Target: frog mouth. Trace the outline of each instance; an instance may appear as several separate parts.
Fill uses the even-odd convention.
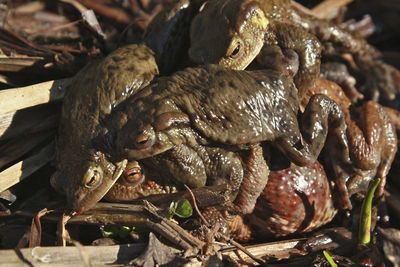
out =
[[[116,163],[115,164],[116,168],[113,174],[110,178],[103,180],[102,184],[95,189],[86,193],[81,197],[73,200],[72,208],[74,216],[78,215],[87,210],[91,208],[105,196],[109,190],[123,173],[127,165],[128,161],[125,159],[121,161]]]
[[[123,173],[123,172],[125,169],[128,163],[127,159],[125,159],[121,161],[116,163],[116,168],[113,174],[112,179],[114,181],[116,181]]]

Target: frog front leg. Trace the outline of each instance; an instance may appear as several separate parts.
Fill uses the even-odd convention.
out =
[[[158,175],[156,176],[166,176],[166,178],[174,180],[180,183],[185,184],[191,188],[198,188],[206,185],[207,176],[204,164],[202,159],[194,149],[186,145],[179,145],[167,151],[150,158],[144,159],[143,162],[146,166],[146,170],[150,170]]]
[[[325,95],[317,94],[311,97],[301,118],[301,135],[295,126],[297,122],[294,118],[289,122],[282,122],[292,124],[292,127],[285,127],[292,130],[286,133],[283,137],[279,138],[277,144],[296,165],[304,166],[315,161],[323,148],[329,132],[335,139],[335,145],[339,155],[337,160],[340,162],[339,166],[346,166],[350,164],[349,149],[346,134],[346,126],[343,112],[339,106],[335,102]],[[338,188],[341,200],[343,200],[343,207],[351,207],[349,196],[345,185],[347,177],[342,175],[335,176],[335,184]]]
[[[282,49],[287,49],[294,50],[298,55],[299,65],[297,73],[294,78],[295,84],[299,91],[300,99],[304,94],[305,90],[312,85],[319,76],[320,68],[321,46],[317,38],[300,28],[289,24],[281,23],[272,23],[270,26],[270,30],[265,33],[265,45],[277,45]],[[260,57],[262,57],[262,50]]]

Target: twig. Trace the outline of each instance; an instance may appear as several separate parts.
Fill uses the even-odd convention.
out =
[[[208,221],[206,219],[202,214],[199,209],[197,203],[195,196],[190,188],[185,184],[184,185],[185,187],[188,191],[192,199],[193,205],[195,209],[199,216],[202,220],[207,226],[208,227],[210,227],[210,225]]]
[[[152,230],[160,234],[169,240],[169,241],[185,250],[190,250],[194,248],[189,244],[189,243],[184,240],[174,231],[169,226],[165,225],[166,224],[162,225],[161,224],[148,221],[146,224],[147,227]]]
[[[354,0],[325,0],[311,10],[312,14],[317,17],[323,19],[331,19],[335,17],[340,8],[341,8],[347,5],[353,1]]]
[[[221,233],[217,233],[217,236],[221,238],[227,242],[228,242],[244,253],[253,260],[258,263],[263,265],[264,263],[265,265],[265,261],[260,258],[259,258],[255,256],[243,246],[237,242],[224,235]]]
[[[57,228],[57,241],[58,245],[65,247],[66,245],[66,241],[69,237],[67,236],[69,236],[67,232],[65,227],[68,222],[71,218],[71,216],[64,213],[63,213],[59,219],[58,221]]]
[[[144,205],[146,210],[151,214],[161,221],[161,225],[166,226],[173,229],[173,230],[189,243],[196,247],[200,249],[204,247],[205,243],[190,234],[185,230],[178,225],[157,214],[156,207],[148,201],[144,201]]]
[[[123,11],[119,9],[107,7],[94,1],[88,0],[76,0],[85,6],[89,8],[94,10],[98,14],[122,24],[129,24],[131,20],[130,16],[126,13]]]
[[[52,158],[54,153],[54,142],[52,142],[45,146],[39,153],[32,156],[22,161],[17,163],[0,173],[0,192],[5,190],[17,183],[26,178],[49,162]]]
[[[85,247],[80,243],[78,241],[72,240],[71,239],[71,243],[76,247],[79,252],[79,254],[81,257],[84,267],[92,267],[92,266],[89,254],[85,251]]]

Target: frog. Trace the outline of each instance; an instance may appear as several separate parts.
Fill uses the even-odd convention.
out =
[[[362,38],[339,26],[325,20],[318,19],[303,12],[291,4],[291,0],[270,0],[266,1],[256,0],[214,0],[205,2],[200,11],[192,20],[190,34],[191,45],[189,51],[189,56],[193,62],[202,64],[213,63],[236,69],[244,69],[255,59],[262,62],[264,49],[269,46],[278,46],[283,49],[292,49],[299,55],[300,63],[299,70],[295,78],[301,98],[307,87],[312,86],[319,75],[321,55],[326,55],[346,53],[353,55],[355,62],[366,79],[365,86],[367,91],[371,91],[375,95],[382,93],[386,99],[394,99],[399,91],[396,85],[399,80],[400,72],[394,67],[379,60],[380,53]],[[274,68],[271,64],[261,64],[265,67]]]
[[[144,170],[143,164],[136,161],[128,162],[122,174],[107,192],[107,193],[104,197],[105,200],[112,202],[125,202],[134,200],[148,196],[152,195],[173,193],[177,191],[176,187],[168,185],[165,185],[163,181],[158,177],[153,174],[149,176]]]
[[[120,112],[125,119],[122,128],[114,133],[115,160],[125,159],[138,161],[158,155],[183,144],[193,148],[200,146],[211,148],[224,148],[227,152],[248,151],[249,162],[262,164],[262,160],[254,160],[254,155],[260,155],[257,148],[260,143],[268,141],[274,142],[292,162],[301,166],[314,162],[322,148],[329,131],[337,139],[343,149],[342,158],[345,162],[349,161],[345,131],[346,127],[341,109],[337,104],[324,95],[314,95],[302,115],[301,124],[297,119],[299,107],[298,91],[293,81],[293,77],[273,70],[245,71],[232,70],[216,65],[206,65],[201,67],[187,68],[168,77],[157,78],[154,82],[126,100]],[[257,174],[257,168],[248,167],[242,183],[250,185],[248,188],[240,186],[236,203],[243,213],[251,212],[259,195],[267,182],[265,177]],[[250,205],[243,209],[241,198],[251,197]],[[222,150],[217,150],[219,155]]]
[[[165,9],[158,14],[151,23],[146,32],[141,43],[127,45],[116,50],[103,59],[99,59],[91,63],[80,71],[73,79],[69,93],[64,101],[61,122],[59,129],[59,140],[57,162],[58,166],[56,172],[51,179],[51,183],[57,191],[67,196],[67,204],[72,210],[82,212],[94,206],[108,191],[123,172],[128,161],[122,159],[116,162],[110,158],[111,150],[110,131],[119,126],[114,123],[115,112],[124,100],[148,84],[160,73],[165,74],[179,66],[181,61],[168,55],[178,53],[187,42],[180,36],[186,36],[187,28],[181,27],[184,21],[191,17],[194,11],[187,5],[187,0],[179,0],[170,7]]]
[[[351,103],[356,103],[364,99],[364,95],[359,92],[356,87],[356,80],[350,73],[345,63],[343,62],[327,61],[329,62],[321,62],[320,77],[321,78],[332,81],[341,87],[346,96],[346,97],[350,99]]]
[[[51,177],[50,181],[53,187],[59,192],[66,195],[68,208],[75,212],[79,213],[90,208],[103,197],[111,186],[115,183],[126,167],[127,161],[123,160],[116,162],[112,162],[108,159],[107,152],[108,142],[97,142],[97,136],[102,136],[108,132],[106,125],[107,118],[118,105],[131,94],[149,83],[159,73],[154,57],[154,52],[146,46],[141,44],[134,44],[122,47],[116,50],[103,59],[98,59],[92,62],[82,69],[69,83],[67,93],[63,101],[60,125],[58,130],[56,164],[58,169]]]
[[[396,132],[396,128],[383,106],[374,101],[366,101],[360,104],[353,104],[341,88],[336,83],[323,79],[319,79],[314,87],[310,87],[303,101],[303,105],[307,103],[307,99],[314,94],[325,94],[341,106],[347,126],[346,133],[350,152],[351,166],[345,166],[336,161],[336,158],[331,156],[336,152],[337,148],[336,144],[330,144],[327,149],[329,155],[327,157],[337,178],[338,191],[347,196],[347,198],[340,198],[344,201],[339,201],[339,206],[346,207],[350,210],[352,206],[349,197],[357,193],[361,193],[365,194],[369,183],[373,179],[378,178],[382,179],[376,194],[377,198],[382,198],[386,181],[386,177],[389,171],[397,151],[398,142]]]

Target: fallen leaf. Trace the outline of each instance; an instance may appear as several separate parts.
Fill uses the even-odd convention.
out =
[[[383,246],[383,250],[386,258],[392,263],[394,267],[399,267],[400,265],[400,231],[399,229],[389,228],[378,228],[378,232],[381,234],[382,238]]]
[[[31,228],[29,238],[29,247],[32,248],[38,246],[42,245],[41,244],[42,229],[40,220],[41,218],[42,217],[50,212],[52,212],[46,209],[48,208],[43,208],[45,209],[40,210],[32,220]]]
[[[136,258],[130,263],[134,266],[140,266],[147,267],[167,264],[173,261],[180,253],[180,251],[172,247],[166,245],[159,241],[153,233],[149,233],[149,240],[148,245],[146,249],[140,256]]]

